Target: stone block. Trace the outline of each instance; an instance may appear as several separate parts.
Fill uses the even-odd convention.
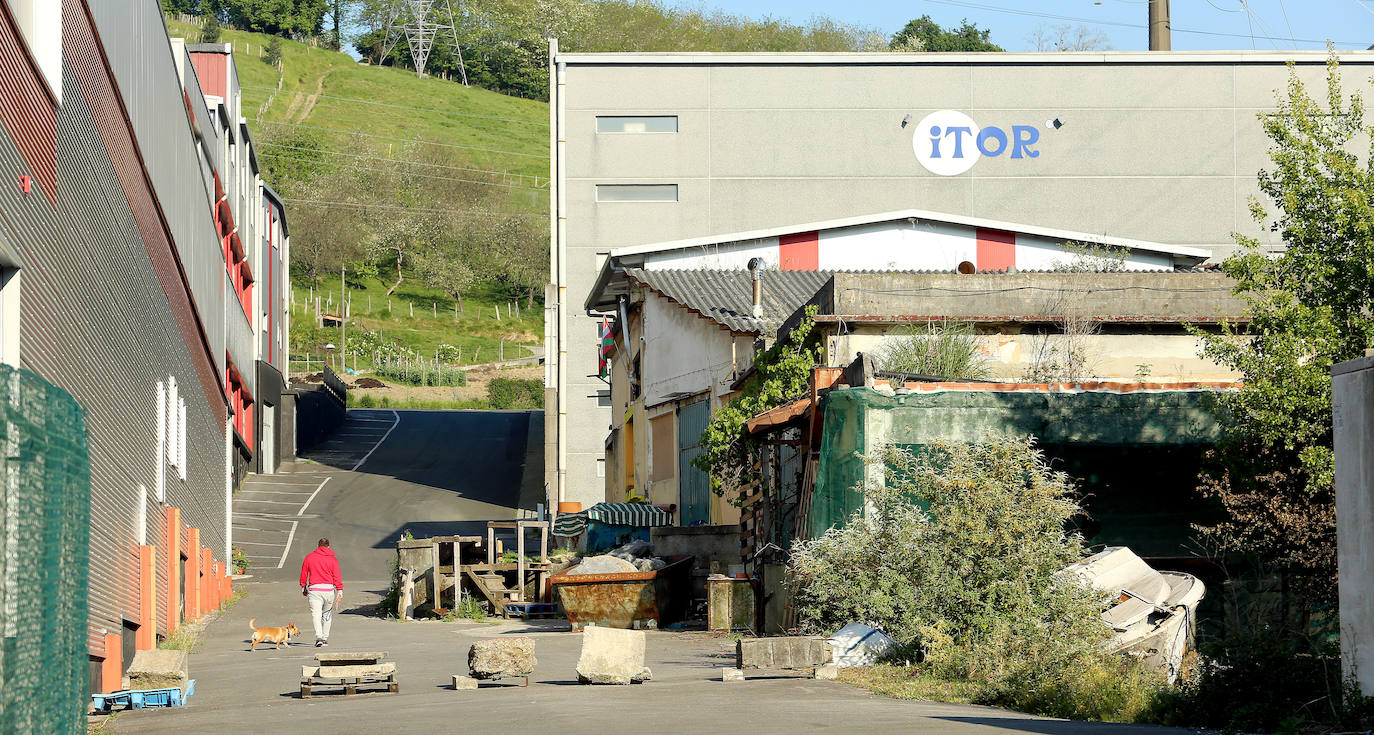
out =
[[[452,679],[453,686],[455,690],[473,690],[478,689],[479,683],[478,679],[466,676],[454,675]]]
[[[730,668],[728,667],[723,669],[722,674],[722,681],[726,682],[739,681],[744,681],[745,679],[744,670],[737,668]]]
[[[825,639],[801,637],[777,637],[769,638],[742,639],[736,643],[736,667],[741,669],[750,668],[779,669],[813,669],[830,661],[831,651],[829,644]]]
[[[581,683],[629,684],[635,681],[641,681],[647,670],[645,666],[645,633],[641,631],[614,629],[588,625],[583,631],[583,643],[576,671],[578,679]]]
[[[505,677],[525,677],[532,673],[537,663],[535,655],[535,640],[528,637],[516,637],[512,638],[482,640],[473,644],[469,650],[468,661],[469,672],[472,677],[479,679],[497,679]]]
[[[820,680],[838,680],[839,668],[834,665],[824,665],[815,669],[814,678]]]
[[[136,653],[127,671],[128,689],[155,689],[179,687],[185,688],[189,678],[187,651],[182,650],[155,649],[139,651]]]

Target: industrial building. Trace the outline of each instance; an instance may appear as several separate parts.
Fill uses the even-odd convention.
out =
[[[622,417],[613,416],[612,388],[598,374],[603,325],[618,318],[606,303],[588,303],[608,260],[677,243],[682,268],[744,268],[741,260],[759,256],[778,269],[1039,269],[1045,251],[1067,232],[1089,243],[1153,246],[1154,266],[1213,263],[1234,250],[1233,232],[1253,236],[1269,247],[1281,247],[1280,235],[1254,222],[1248,209],[1269,147],[1258,118],[1286,87],[1291,69],[1319,96],[1324,93],[1326,51],[834,54],[568,54],[551,45],[552,202],[546,415],[546,481],[550,502],[594,503],[606,497],[606,437]],[[1374,51],[1339,54],[1345,85],[1360,88],[1374,75]],[[839,230],[845,221],[877,228],[862,243],[809,236],[824,222]],[[914,222],[880,215],[906,212]]]
[[[289,329],[286,293],[289,246],[281,202],[261,181],[241,105],[232,57],[224,47],[188,47],[168,37],[159,3],[9,0],[0,4],[0,161],[6,173],[0,192],[0,361],[30,371],[75,398],[83,409],[90,457],[90,585],[86,632],[93,691],[115,691],[134,653],[219,605],[229,593],[230,503],[235,482],[249,469],[271,471],[280,441],[271,408],[280,388],[266,383],[285,366]],[[16,569],[23,551],[7,548],[7,568]]]

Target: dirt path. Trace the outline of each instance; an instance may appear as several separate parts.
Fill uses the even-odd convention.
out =
[[[323,91],[323,87],[326,79],[333,71],[331,68],[318,78],[315,92],[304,99],[304,104],[302,109],[296,117],[295,122],[299,123],[304,122],[312,110]]]

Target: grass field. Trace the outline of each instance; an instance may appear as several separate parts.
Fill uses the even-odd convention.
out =
[[[543,305],[536,301],[533,309],[527,309],[525,301],[513,302],[490,288],[480,288],[465,297],[463,308],[455,320],[454,301],[420,284],[404,282],[390,298],[384,293],[392,280],[382,277],[388,282],[367,278],[362,289],[350,287],[348,292],[352,302],[352,316],[348,324],[351,346],[362,331],[378,331],[384,341],[393,342],[431,359],[442,343],[462,348],[462,364],[495,362],[501,354],[503,341],[505,360],[528,356],[542,344]],[[292,360],[302,360],[308,356],[316,363],[326,356],[325,344],[340,344],[340,328],[315,326],[314,309],[309,307],[312,288],[307,284],[293,283]],[[321,278],[319,296],[326,301],[321,310],[338,314],[340,280],[338,274]],[[356,353],[350,345],[347,366],[365,370],[371,367],[370,355]],[[305,365],[293,365],[293,370],[302,371]],[[334,307],[327,306],[331,297]]]
[[[257,136],[269,141],[272,133],[293,130],[317,134],[336,155],[350,152],[348,141],[358,134],[385,145],[402,146],[416,139],[452,150],[468,162],[482,180],[505,173],[505,183],[531,187],[517,195],[528,207],[547,208],[547,196],[534,193],[539,187],[547,190],[548,162],[548,105],[543,102],[512,97],[440,79],[418,78],[412,71],[357,63],[345,54],[282,39],[282,71],[263,61],[270,35],[225,29],[220,41],[233,44],[239,77],[243,90],[244,112]],[[168,32],[192,42],[199,40],[200,28],[169,17]]]

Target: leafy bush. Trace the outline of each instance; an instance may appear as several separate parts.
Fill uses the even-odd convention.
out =
[[[1128,660],[1101,652],[1111,632],[1099,619],[1104,600],[1059,570],[1085,556],[1081,537],[1064,531],[1070,518],[1080,512],[1071,478],[1050,469],[1031,438],[991,438],[977,443],[939,443],[911,451],[889,446],[869,461],[884,478],[862,489],[870,508],[817,539],[796,542],[789,565],[800,622],[807,631],[825,633],[857,620],[877,625],[924,662],[921,670],[943,680],[979,682],[980,700],[1058,716],[1103,718],[1146,707],[1155,680]]]
[[[541,380],[526,379],[495,378],[488,384],[487,395],[491,409],[541,409],[544,404],[544,386]]]
[[[282,58],[282,46],[281,39],[277,37],[273,37],[269,42],[264,59],[266,63],[274,67],[280,65]]]
[[[200,35],[199,43],[210,44],[220,43],[222,27],[213,13],[208,13],[202,25]]]
[[[972,325],[966,323],[929,321],[924,325],[911,325],[901,330],[894,336],[887,339],[874,355],[881,370],[936,376],[954,379],[983,379],[990,376],[989,360],[979,347],[978,338]]]
[[[421,386],[451,386],[458,387],[467,386],[467,372],[455,366],[421,359],[400,359],[380,358],[375,360],[373,372],[376,376],[395,382]]]

